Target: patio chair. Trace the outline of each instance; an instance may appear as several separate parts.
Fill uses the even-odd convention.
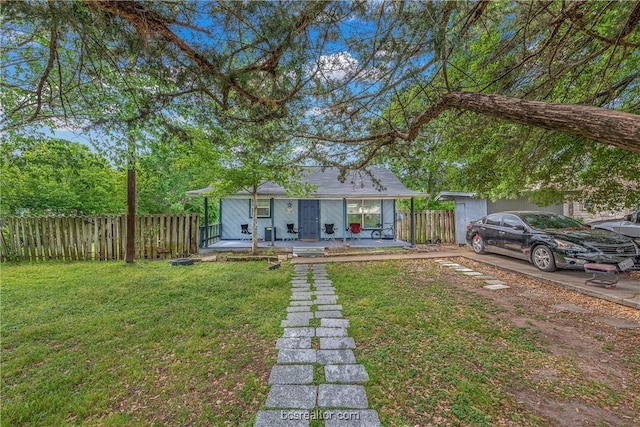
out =
[[[287,226],[287,228],[284,240],[297,240],[299,231],[300,230],[296,229],[293,223],[289,223],[285,225]]]
[[[241,224],[241,240],[251,240],[251,233],[248,228],[249,224]]]
[[[361,226],[359,223],[351,223],[350,222],[348,230],[351,234],[351,240],[353,240],[355,236],[358,240],[360,240]]]
[[[335,240],[335,229],[334,224],[324,224],[323,231],[325,234],[325,240]]]

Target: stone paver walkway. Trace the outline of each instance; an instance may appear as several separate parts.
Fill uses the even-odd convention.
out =
[[[491,276],[485,275],[481,272],[477,272],[473,270],[456,263],[451,262],[445,259],[438,259],[434,260],[441,265],[449,268],[455,271],[475,278],[483,281],[488,284],[483,287],[489,290],[495,290],[508,289],[509,287],[506,283],[496,279]]]
[[[286,318],[280,323],[284,329],[282,337],[275,343],[278,350],[277,365],[272,368],[269,380],[271,387],[265,403],[265,410],[258,411],[254,427],[291,426],[309,426],[311,420],[322,420],[325,426],[376,427],[381,425],[376,411],[368,409],[368,402],[364,384],[369,378],[364,366],[356,363],[353,351],[355,347],[354,339],[348,336],[349,320],[342,318],[342,307],[338,302],[332,282],[328,278],[324,264],[300,264],[295,266],[295,272],[292,281],[292,292]]]

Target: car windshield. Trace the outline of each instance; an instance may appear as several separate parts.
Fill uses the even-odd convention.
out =
[[[522,219],[528,223],[532,227],[536,229],[546,230],[549,229],[582,229],[585,227],[580,223],[570,218],[562,215],[546,213],[526,213],[520,215]]]

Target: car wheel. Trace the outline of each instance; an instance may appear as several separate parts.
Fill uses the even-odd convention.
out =
[[[472,239],[471,245],[474,252],[478,254],[482,254],[485,253],[485,249],[484,242],[480,234],[475,234]]]
[[[532,254],[532,262],[538,269],[542,271],[551,272],[556,270],[556,266],[555,259],[553,254],[549,248],[543,245],[539,245],[534,248]]]

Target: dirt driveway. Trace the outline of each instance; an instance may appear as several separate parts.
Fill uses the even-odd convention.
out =
[[[595,381],[601,381],[628,398],[626,407],[606,408],[594,402],[594,405],[559,400],[552,395],[534,394],[525,389],[514,391],[514,398],[525,404],[553,425],[572,426],[592,426],[596,420],[606,420],[606,426],[640,425],[640,310],[624,306],[570,290],[562,289],[539,280],[529,278],[465,258],[460,257],[447,259],[494,277],[508,284],[510,289],[492,291],[479,287],[466,286],[467,279],[456,284],[490,299],[505,311],[494,316],[517,326],[537,329],[547,342],[546,348],[555,355],[578,361],[584,374]],[[533,372],[530,374],[542,383],[563,380],[553,365],[543,371]]]

